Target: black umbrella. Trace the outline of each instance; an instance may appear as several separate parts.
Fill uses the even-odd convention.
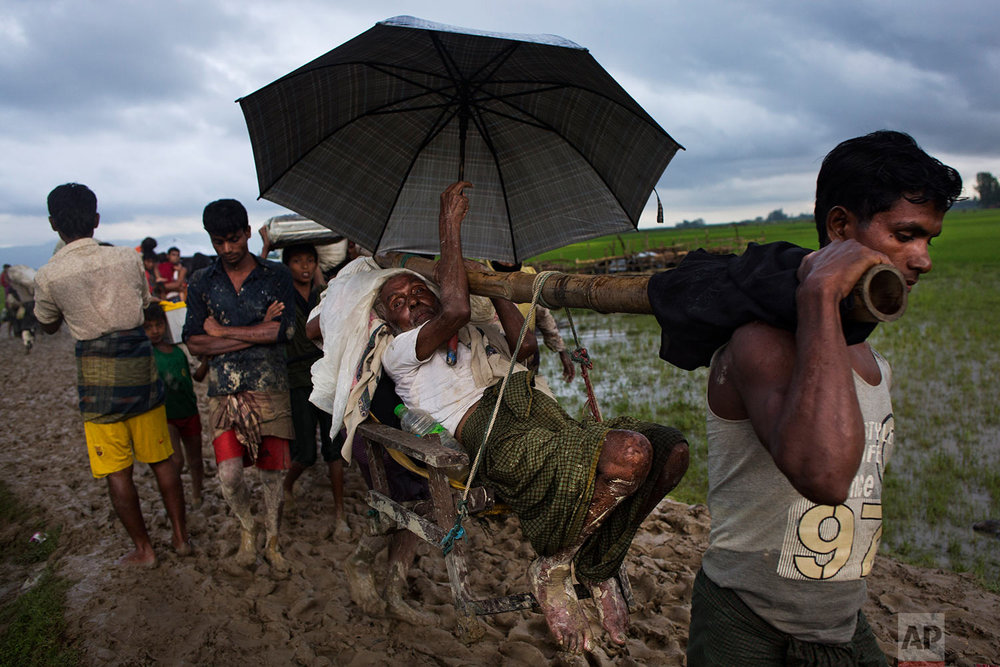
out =
[[[656,181],[680,147],[582,47],[558,36],[498,34],[452,27],[403,16],[386,21],[239,101],[247,122],[254,153],[261,196],[319,222],[369,249],[437,253],[438,195],[455,179],[472,181],[471,210],[463,226],[463,249],[466,256],[515,261],[580,240],[634,229]]]

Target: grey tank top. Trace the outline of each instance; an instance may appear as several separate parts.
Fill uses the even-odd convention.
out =
[[[756,613],[778,629],[803,640],[830,644],[849,642],[854,634],[857,613],[866,599],[865,577],[871,569],[881,536],[881,497],[884,466],[893,449],[894,423],[890,397],[891,371],[887,362],[873,350],[882,377],[879,385],[871,386],[855,373],[855,386],[865,424],[866,447],[846,502],[838,506],[818,505],[801,496],[778,469],[766,448],[758,439],[749,420],[730,421],[716,416],[709,408],[707,422],[709,488],[708,503],[712,520],[710,543],[701,563],[706,573],[717,585],[733,590]]]

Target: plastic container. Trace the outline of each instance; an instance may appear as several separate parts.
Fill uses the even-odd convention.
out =
[[[174,302],[162,301],[160,304],[165,313],[167,324],[167,331],[169,338],[168,342],[179,344],[182,342],[182,332],[186,317],[186,302]]]
[[[426,435],[435,434],[439,436],[442,445],[458,451],[464,451],[459,442],[439,423],[426,411],[416,408],[408,408],[402,404],[398,404],[394,411],[396,415],[400,420],[402,429],[408,432],[422,437]]]

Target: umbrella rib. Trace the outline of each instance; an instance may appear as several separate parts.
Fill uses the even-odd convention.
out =
[[[509,98],[531,95],[563,89],[570,89],[579,90],[596,96],[611,103],[639,119],[676,143],[670,135],[653,119],[641,108],[636,109],[622,103],[618,100],[605,94],[598,90],[570,83],[543,81],[513,80],[500,80],[487,82],[491,85],[526,85],[545,86],[540,88],[533,88],[529,90],[521,90],[501,95],[489,95],[489,99],[508,103]]]
[[[370,62],[360,62],[352,64],[361,64],[389,76],[419,88],[423,89],[428,93],[432,94],[447,95],[444,92],[447,88],[455,86],[455,80],[433,72],[419,70],[415,68],[406,68]],[[426,76],[441,78],[450,85],[440,87],[434,87],[413,78],[404,76],[397,70],[419,74]],[[456,95],[451,95],[450,98],[454,99]]]
[[[402,78],[392,72],[386,71],[375,65],[368,64],[373,68],[412,84],[426,91],[407,98],[395,100],[376,108],[351,117],[327,133],[307,151],[299,157],[297,161],[304,159],[323,144],[327,140],[345,128],[351,125],[361,118],[365,117],[439,108],[446,109],[451,102],[445,102],[417,107],[411,107],[404,109],[390,109],[394,107],[430,94],[438,94],[444,96],[443,89],[435,89],[411,80]],[[277,176],[273,178],[267,188],[261,189],[261,197],[295,167],[294,161]]]
[[[512,251],[516,262],[518,260],[517,245],[513,233],[512,214],[511,216],[510,205],[504,175],[499,162],[497,151],[482,116],[482,109],[478,108],[472,119],[477,128],[482,139],[489,150],[496,168],[508,221],[508,228],[510,231],[510,239]]]
[[[416,162],[422,152],[458,113],[456,107],[442,107],[440,115],[428,132],[418,149],[413,152],[413,157],[407,167],[404,177],[400,179],[400,183],[395,196],[389,209],[388,215],[381,226],[381,232],[373,250],[376,255],[388,228],[390,218],[403,189]]]
[[[564,139],[565,143],[580,156],[581,160],[589,166],[591,170],[600,180],[604,185],[607,192],[611,193],[614,199],[618,204],[619,208],[625,213],[627,218],[631,221],[631,217],[623,203],[621,198],[617,192],[608,182],[604,175],[598,170],[590,159],[573,143]],[[500,102],[512,107],[526,116],[535,120],[539,128],[545,129],[561,137],[563,136],[553,127],[525,109],[517,106],[508,100],[497,100]],[[639,220],[634,220],[633,227],[637,226]]]

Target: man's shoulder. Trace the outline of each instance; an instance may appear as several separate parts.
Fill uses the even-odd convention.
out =
[[[738,327],[733,333],[728,343],[729,348],[738,351],[746,351],[753,354],[763,350],[782,348],[790,344],[794,345],[795,336],[793,332],[759,321],[753,321]]]
[[[36,281],[40,279],[44,281],[60,276],[85,272],[89,269],[101,266],[134,263],[141,266],[141,259],[134,249],[121,246],[106,246],[98,244],[91,239],[83,239],[89,243],[72,244],[65,246],[55,253],[36,273]]]
[[[718,349],[712,357],[711,368],[713,372],[718,372],[720,365],[733,368],[743,377],[751,380],[762,372],[788,366],[794,362],[796,349],[794,333],[759,321],[754,321],[738,327],[726,344]]]
[[[191,286],[196,286],[202,283],[209,281],[214,272],[215,267],[218,260],[216,259],[209,264],[194,271],[188,279],[189,290]]]

